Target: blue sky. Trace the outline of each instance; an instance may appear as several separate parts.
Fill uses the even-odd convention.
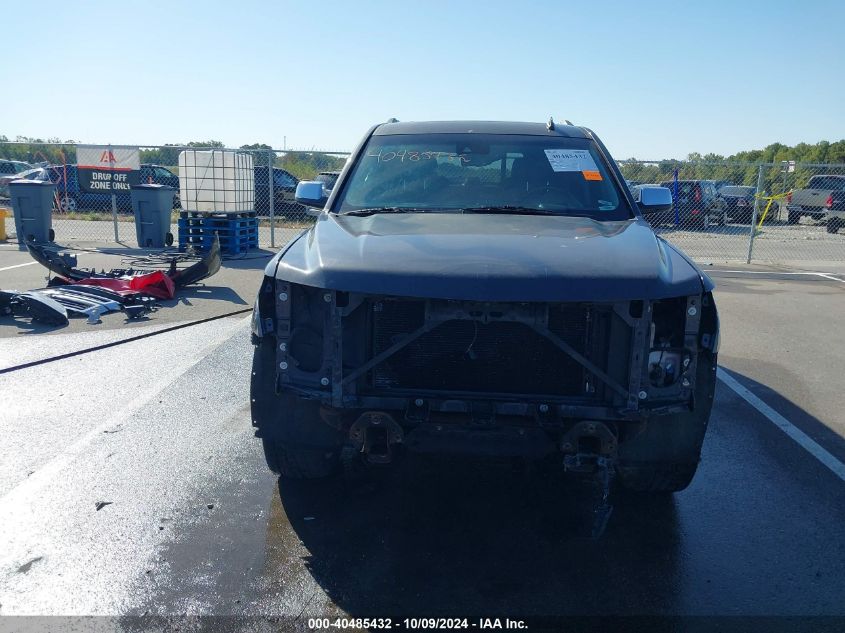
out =
[[[72,2],[47,0],[36,4],[12,2],[3,6],[3,49],[20,61],[3,63],[4,89],[0,99],[0,134],[70,138],[92,143],[147,144],[217,139],[231,146],[259,142],[292,148],[351,149],[371,124],[394,116],[402,120],[453,119],[545,120],[550,115],[594,128],[617,159],[683,157],[692,151],[728,154],[773,143],[832,141],[845,137],[845,53],[839,33],[845,21],[845,3],[837,1],[604,2],[600,1],[368,2],[221,2]]]

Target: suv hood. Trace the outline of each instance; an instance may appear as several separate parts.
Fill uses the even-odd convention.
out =
[[[367,217],[341,216],[323,212],[313,227],[296,238],[267,268],[270,275],[274,265],[277,279],[316,287],[361,293],[483,301],[605,301],[690,295],[712,288],[712,283],[680,253],[655,235],[649,225],[641,219],[607,222],[578,217],[434,213],[380,214]]]

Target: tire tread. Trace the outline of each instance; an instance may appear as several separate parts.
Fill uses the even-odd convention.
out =
[[[654,493],[663,492],[678,492],[688,487],[697,471],[697,464],[673,463],[662,463],[660,464],[622,465],[619,469],[620,481],[623,487],[633,491]]]

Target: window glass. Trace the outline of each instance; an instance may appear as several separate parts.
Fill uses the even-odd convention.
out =
[[[466,134],[374,135],[369,141],[344,188],[334,210],[339,212],[376,207],[395,207],[415,209],[448,210],[478,207],[520,206],[568,215],[584,215],[598,219],[626,219],[631,214],[595,145],[591,140],[550,136]]]
[[[296,182],[292,176],[286,172],[275,172],[275,181],[279,186],[286,187],[292,187],[296,186]]]

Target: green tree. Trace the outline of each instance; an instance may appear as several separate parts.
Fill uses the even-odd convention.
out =
[[[242,145],[239,149],[249,150],[253,150],[251,153],[253,157],[254,166],[268,166],[270,163],[270,156],[273,148],[269,145],[261,143],[255,143],[250,145]],[[274,163],[275,161],[275,154],[274,156]]]

